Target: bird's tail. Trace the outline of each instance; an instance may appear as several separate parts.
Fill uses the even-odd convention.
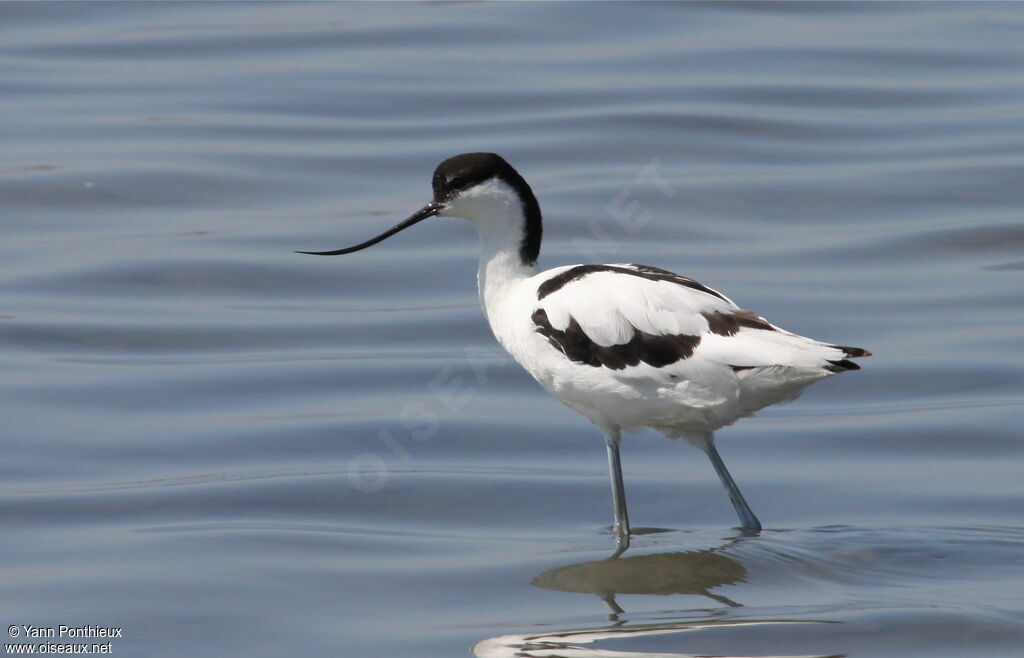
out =
[[[861,369],[859,365],[848,359],[855,358],[868,357],[872,355],[870,351],[862,348],[836,345],[829,345],[833,348],[842,351],[845,358],[838,360],[830,360],[827,369],[836,373],[844,371]]]

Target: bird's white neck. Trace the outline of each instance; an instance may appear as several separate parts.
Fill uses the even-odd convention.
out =
[[[503,299],[507,299],[513,287],[523,280],[537,273],[537,265],[524,263],[520,251],[522,236],[521,222],[491,222],[477,225],[481,242],[481,253],[478,274],[478,285],[481,304],[485,313],[493,328]]]
[[[473,223],[480,237],[481,251],[478,279],[480,300],[491,326],[497,330],[498,323],[496,316],[502,306],[500,302],[508,296],[515,284],[538,272],[535,262],[535,247],[531,259],[523,255],[531,252],[524,248],[528,225],[525,215],[524,203],[519,193],[509,184],[497,178],[492,178],[465,191],[452,200],[440,214],[467,218]],[[535,240],[539,242],[539,233]]]

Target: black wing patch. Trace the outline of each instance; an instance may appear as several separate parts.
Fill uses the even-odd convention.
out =
[[[742,327],[765,330],[774,331],[774,327],[751,311],[738,309],[727,312],[701,313],[707,321],[711,332],[722,336],[734,336]]]
[[[692,279],[655,267],[640,265],[632,265],[637,269],[608,265],[581,265],[571,268],[543,282],[537,289],[538,301],[559,290],[569,283],[593,273],[602,272],[610,272],[633,276],[654,281],[667,281],[709,294],[722,300],[727,301],[724,296]]]
[[[634,335],[628,343],[609,346],[601,346],[592,341],[573,317],[568,326],[562,331],[553,328],[544,309],[537,309],[531,317],[537,327],[536,331],[547,338],[550,344],[574,362],[595,367],[605,367],[615,370],[621,370],[628,366],[635,366],[642,362],[655,367],[662,367],[690,357],[700,342],[700,337],[682,334],[676,335],[653,335],[634,329]]]

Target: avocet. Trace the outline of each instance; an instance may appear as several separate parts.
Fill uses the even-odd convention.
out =
[[[708,455],[733,504],[744,532],[754,534],[762,529],[714,446],[714,431],[771,404],[795,397],[806,385],[837,373],[859,368],[850,358],[871,356],[866,349],[824,343],[785,331],[696,280],[655,267],[633,264],[584,264],[537,270],[542,232],[541,209],[528,183],[509,163],[494,153],[466,153],[441,161],[432,176],[433,200],[404,221],[376,237],[349,248],[323,252],[299,252],[317,255],[339,255],[360,251],[433,216],[468,218],[479,231],[481,247],[477,286],[483,311],[497,340],[548,392],[595,424],[605,437],[612,487],[616,557],[629,547],[630,531],[619,454],[621,432],[651,427],[669,437],[682,437]]]

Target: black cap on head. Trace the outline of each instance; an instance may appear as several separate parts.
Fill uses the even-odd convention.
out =
[[[520,247],[520,255],[524,263],[531,265],[536,263],[539,254],[542,231],[541,211],[538,203],[530,187],[519,173],[502,157],[494,153],[477,152],[457,155],[443,161],[436,167],[432,181],[435,203],[445,203],[462,191],[493,178],[497,178],[511,187],[516,191],[522,203],[525,222],[523,242]]]
[[[443,161],[436,167],[432,181],[435,201],[442,202],[448,200],[458,193],[492,178],[497,177],[507,182],[511,178],[520,178],[519,174],[499,155],[492,153],[467,153],[454,156]]]

